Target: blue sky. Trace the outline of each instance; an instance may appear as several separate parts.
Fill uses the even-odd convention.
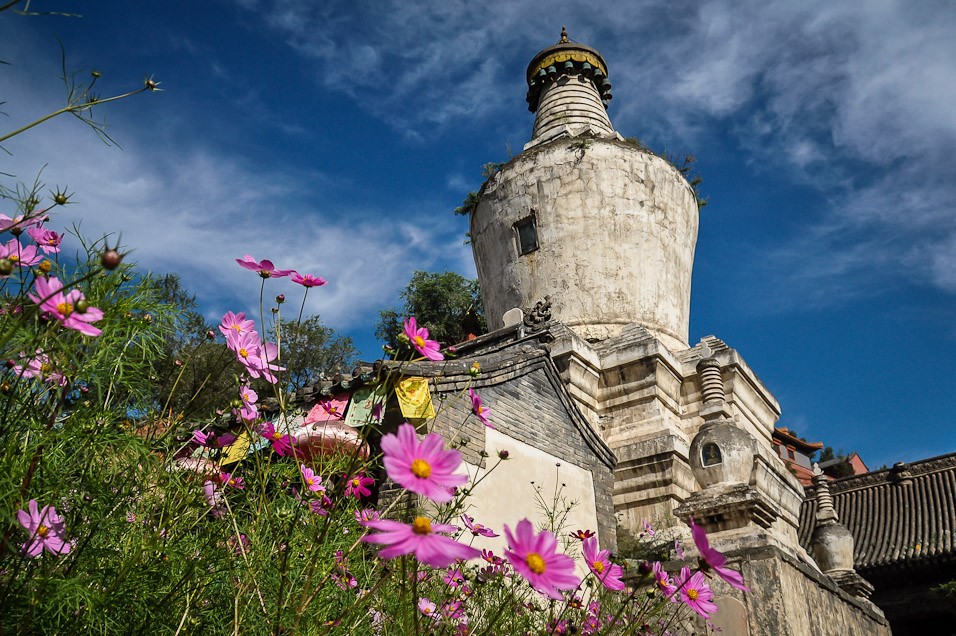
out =
[[[54,224],[79,223],[88,236],[119,232],[142,268],[179,273],[211,317],[257,304],[258,278],[233,263],[245,253],[330,279],[329,286],[312,292],[307,308],[356,341],[368,358],[377,354],[371,333],[379,309],[392,303],[415,269],[474,273],[464,220],[451,214],[469,190],[478,189],[482,163],[506,160],[529,139],[533,118],[525,106],[523,70],[534,53],[556,41],[563,24],[573,38],[603,51],[616,94],[609,111],[616,129],[662,153],[695,154],[709,205],[702,210],[693,286],[691,341],[712,333],[738,350],[782,403],[782,425],[838,448],[858,451],[871,467],[956,451],[956,417],[947,409],[956,389],[956,200],[956,7],[944,1],[671,2],[542,3],[523,0],[324,2],[265,0],[144,2],[33,0],[31,10],[81,13],[81,17],[0,15],[0,97],[4,131],[63,104],[59,40],[78,79],[97,68],[101,96],[134,88],[151,74],[165,89],[99,110],[120,148],[106,146],[69,116],[7,142],[0,171],[69,186],[76,200]],[[277,283],[267,293],[286,292],[297,307],[299,290]]]

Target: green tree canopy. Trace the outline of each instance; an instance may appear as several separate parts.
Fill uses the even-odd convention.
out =
[[[409,316],[415,316],[419,325],[428,328],[431,337],[445,346],[465,341],[470,334],[479,335],[487,331],[481,303],[478,281],[466,278],[454,272],[431,273],[424,271],[416,271],[401,295],[404,305],[401,310],[390,308],[380,311],[380,319],[376,328],[376,337],[391,347],[397,347],[399,335],[402,331],[402,319]]]

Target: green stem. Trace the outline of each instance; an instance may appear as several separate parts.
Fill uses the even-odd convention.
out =
[[[57,116],[68,113],[80,112],[94,106],[130,97],[131,96],[148,90],[147,86],[140,89],[108,98],[84,102],[80,104],[71,104],[50,113],[5,135],[0,138],[0,143],[6,140],[24,132]],[[1,11],[7,7],[0,7]]]

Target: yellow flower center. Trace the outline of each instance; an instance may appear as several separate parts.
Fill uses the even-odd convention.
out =
[[[412,524],[412,529],[415,534],[424,535],[429,535],[432,531],[430,520],[424,517],[417,517]]]
[[[599,574],[603,574],[605,569],[605,564],[601,561],[596,561],[592,563],[593,570]]]
[[[413,343],[420,348],[424,349],[426,344],[425,339],[420,336],[415,336],[413,339]]]
[[[309,485],[310,486],[315,484],[315,482],[314,478],[307,478],[306,481],[307,485]]]
[[[690,600],[695,601],[698,599],[699,593],[697,589],[691,589],[687,591],[687,595]]]
[[[42,524],[37,527],[36,534],[42,538],[46,538],[50,532],[50,528]]]
[[[411,465],[411,471],[417,478],[429,478],[432,472],[432,468],[429,463],[422,459],[415,459]]]
[[[354,487],[358,487],[362,484],[361,483],[360,479],[356,477],[357,478],[353,478],[352,483],[352,484]]]
[[[239,355],[244,358],[247,358],[249,354],[247,350],[244,348],[240,348],[239,351]]]
[[[41,363],[40,367],[40,371],[45,374],[48,373],[52,370],[52,366],[50,364],[46,363]]]
[[[73,312],[74,308],[72,304],[65,302],[59,302],[56,307],[59,313],[63,314],[65,316],[69,316]]]
[[[546,566],[544,559],[537,553],[532,552],[527,555],[525,559],[528,566],[531,571],[536,574],[541,574],[545,572]]]
[[[7,256],[8,260],[9,260],[15,263],[19,261],[20,260],[17,254],[11,254]]]
[[[272,434],[272,438],[276,440],[281,440],[283,437],[282,433],[278,431],[277,431]]]
[[[230,327],[230,328],[234,330],[238,333],[242,332],[241,331],[241,329],[240,325],[236,324],[235,324]]]

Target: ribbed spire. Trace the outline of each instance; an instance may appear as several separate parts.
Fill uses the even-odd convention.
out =
[[[818,524],[824,522],[837,522],[839,519],[833,504],[832,495],[829,488],[829,482],[817,463],[813,465],[813,481],[817,503],[816,519]]]
[[[529,110],[537,114],[533,130],[531,145],[562,136],[576,136],[583,133],[588,133],[598,136],[612,136],[616,134],[606,111],[607,105],[612,98],[611,83],[608,78],[607,65],[599,52],[591,47],[570,41],[566,28],[562,27],[561,37],[558,43],[539,52],[533,59],[527,71]]]

